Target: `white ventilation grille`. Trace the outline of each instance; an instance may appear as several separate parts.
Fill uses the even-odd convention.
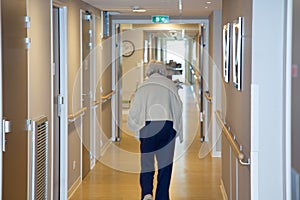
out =
[[[46,117],[43,117],[36,121],[33,121],[32,138],[32,143],[33,147],[32,154],[32,162],[33,160],[32,167],[32,199],[35,200],[47,200],[48,180],[48,121]]]

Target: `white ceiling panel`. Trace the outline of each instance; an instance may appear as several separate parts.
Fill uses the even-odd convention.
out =
[[[94,6],[102,10],[118,12],[122,15],[144,15],[148,16],[155,15],[167,15],[172,16],[193,17],[207,17],[212,11],[217,9],[221,9],[222,5],[222,0],[210,0],[211,3],[207,3],[209,0],[82,0],[89,4]],[[148,10],[144,13],[133,13],[132,10],[133,7],[138,7],[141,9],[145,9]],[[180,12],[179,8],[180,1],[182,4],[182,12]]]

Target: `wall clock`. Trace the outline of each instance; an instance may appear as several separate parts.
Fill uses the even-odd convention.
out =
[[[128,40],[123,40],[122,43],[122,55],[125,57],[129,57],[134,54],[135,48],[134,43]]]

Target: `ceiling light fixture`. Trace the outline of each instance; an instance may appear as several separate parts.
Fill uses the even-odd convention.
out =
[[[182,0],[179,0],[179,11],[181,15],[182,12]]]
[[[145,9],[141,9],[137,6],[135,6],[132,8],[132,12],[139,13],[143,13],[147,11]]]
[[[207,1],[206,4],[211,4],[212,2],[211,1]]]

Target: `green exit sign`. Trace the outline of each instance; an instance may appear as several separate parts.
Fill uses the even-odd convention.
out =
[[[155,23],[168,23],[169,21],[169,16],[152,16],[152,22]]]

